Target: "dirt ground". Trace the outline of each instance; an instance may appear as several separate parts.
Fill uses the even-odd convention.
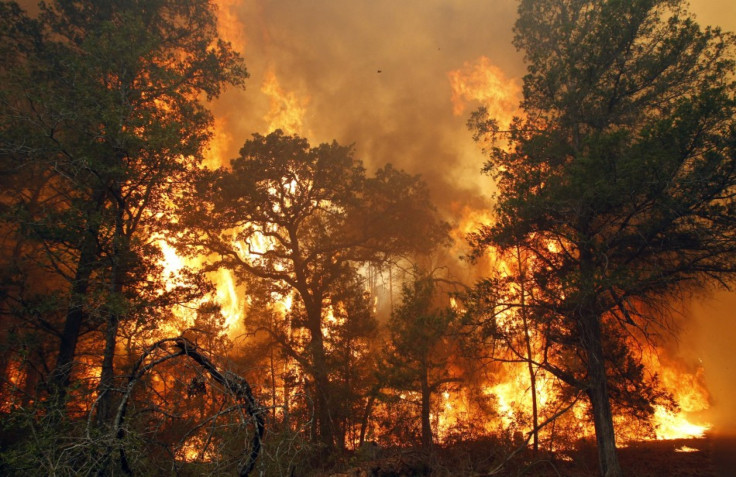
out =
[[[624,475],[639,477],[736,477],[736,435],[719,435],[712,433],[703,438],[637,442],[618,449]],[[373,462],[354,467],[346,472],[318,474],[345,477],[386,477],[421,476],[454,477],[487,475],[504,459],[502,454],[488,455],[489,443],[477,442],[473,444],[445,447],[433,462],[428,462],[425,455],[404,451],[400,455],[391,450]],[[505,477],[594,477],[598,475],[597,455],[593,442],[582,442],[577,450],[549,455],[520,455],[508,462],[495,475]],[[480,459],[484,455],[488,458]]]
[[[710,434],[701,439],[684,439],[664,441],[649,441],[634,443],[619,450],[620,459],[624,474],[639,477],[736,477],[736,436]],[[584,476],[597,476],[597,457],[593,448],[588,448],[571,454],[572,462],[555,462],[556,471],[552,468],[536,472],[532,471],[524,474],[542,476],[551,475]]]

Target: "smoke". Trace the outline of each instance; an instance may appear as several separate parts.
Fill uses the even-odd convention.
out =
[[[490,99],[466,93],[455,97],[465,102],[461,113],[453,102],[452,72],[468,73],[483,64],[502,73],[497,87],[517,88],[524,71],[522,57],[511,44],[517,2],[513,0],[353,0],[342,2],[331,0],[217,0],[222,33],[244,55],[251,77],[245,91],[231,89],[211,105],[217,119],[208,165],[227,164],[253,132],[266,133],[277,124],[308,138],[312,144],[335,140],[343,144],[355,144],[356,155],[372,170],[389,162],[412,173],[421,174],[431,187],[434,202],[449,221],[459,225],[463,233],[472,230],[472,218],[487,219],[492,187],[490,179],[479,174],[484,160],[465,125],[469,112]],[[695,298],[682,325],[678,347],[673,353],[691,368],[702,364],[713,407],[705,417],[722,430],[736,431],[736,379],[736,353],[732,350],[736,337],[736,293],[721,293],[712,299]],[[729,31],[736,31],[736,3],[725,0],[691,0],[691,5],[701,25],[718,25]],[[35,0],[22,0],[20,4],[32,14],[38,11]],[[463,253],[460,244],[451,251],[456,255]]]
[[[736,435],[736,405],[734,401],[736,394],[736,383],[734,379],[736,372],[736,354],[733,349],[736,338],[736,293],[722,291],[708,298],[693,301],[679,337],[679,346],[680,356],[700,364],[704,371],[704,380],[711,397],[711,408],[702,416],[714,423],[716,432]]]
[[[702,365],[705,382],[711,396],[711,408],[702,416],[713,423],[715,432],[736,435],[736,405],[734,401],[736,394],[736,353],[733,346],[736,341],[736,292],[722,291],[708,296],[697,296],[693,299],[687,312],[678,337],[678,354],[684,360]],[[736,3],[728,1],[714,0],[691,0],[690,4],[698,22],[702,26],[709,25],[718,26],[727,31],[736,32]]]
[[[218,120],[216,155],[225,165],[253,132],[266,133],[277,125],[308,138],[312,144],[335,140],[343,144],[355,144],[356,155],[372,170],[389,162],[412,173],[421,174],[430,186],[434,202],[449,221],[465,231],[472,230],[471,217],[487,217],[493,187],[490,179],[480,174],[484,159],[465,124],[470,111],[490,100],[455,88],[455,105],[453,101],[453,76],[490,70],[501,72],[494,88],[518,88],[524,69],[522,57],[511,44],[517,2],[513,0],[403,0],[353,0],[349,2],[281,0],[218,0],[225,35],[243,52],[251,75],[246,91],[229,91],[213,107]],[[731,349],[736,337],[736,323],[730,310],[736,309],[736,294],[722,294],[713,300],[697,299],[691,304],[692,312],[682,326],[679,346],[673,356],[692,370],[701,363],[714,406],[704,418],[724,430],[727,423],[736,422],[736,407],[731,402],[736,390],[732,376],[736,366],[736,355]],[[692,7],[701,25],[715,24],[732,31],[736,30],[736,3],[710,0],[693,0]],[[463,253],[462,243],[451,249],[454,256]]]
[[[234,156],[242,143],[254,132],[267,133],[275,113],[273,98],[263,92],[263,85],[275,78],[284,95],[303,108],[299,133],[314,143],[336,140],[343,144],[354,144],[357,156],[372,170],[389,162],[411,173],[421,173],[432,191],[434,201],[449,218],[464,206],[487,207],[490,181],[479,173],[484,159],[465,125],[469,111],[480,105],[479,101],[468,103],[465,114],[453,115],[452,92],[448,74],[483,56],[509,78],[519,78],[523,71],[522,60],[510,44],[516,6],[513,0],[491,2],[479,0],[457,2],[416,0],[402,2],[365,0],[338,2],[323,0],[311,2],[245,0],[236,4],[220,2],[220,10],[239,21],[245,33],[244,54],[251,76],[246,91],[230,91],[215,106],[216,115],[224,119],[233,139],[224,161]],[[287,100],[281,104],[283,115],[292,112]]]

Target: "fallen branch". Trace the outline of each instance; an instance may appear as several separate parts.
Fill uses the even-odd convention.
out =
[[[113,431],[118,441],[125,436],[123,425],[132,391],[139,380],[148,372],[163,362],[185,355],[192,359],[208,372],[211,377],[233,395],[253,420],[255,424],[255,430],[248,459],[238,472],[241,477],[247,477],[255,466],[256,461],[261,449],[262,438],[265,431],[264,417],[248,383],[243,377],[229,371],[221,372],[198,348],[195,344],[183,337],[160,340],[145,350],[134,366],[129,376],[127,385],[114,420]],[[142,365],[148,357],[157,350],[163,350],[165,344],[172,344],[177,350],[160,357],[145,365]],[[132,471],[126,457],[123,447],[119,446],[122,470],[131,475]]]

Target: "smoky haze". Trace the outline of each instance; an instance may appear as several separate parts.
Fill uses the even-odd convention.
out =
[[[713,423],[715,431],[736,435],[736,353],[733,348],[736,343],[736,292],[720,291],[709,296],[694,299],[686,312],[685,319],[680,329],[677,349],[684,360],[702,366],[705,383],[711,395],[711,408],[703,413],[703,417]],[[695,13],[700,24],[718,26],[727,31],[736,32],[736,2],[716,0],[692,0],[690,9]]]
[[[245,91],[229,91],[213,107],[219,122],[212,162],[226,164],[252,132],[267,133],[276,126],[306,137],[314,144],[334,139],[343,144],[355,144],[356,155],[372,170],[389,162],[412,173],[421,174],[429,185],[437,207],[452,224],[472,227],[473,217],[483,218],[491,203],[492,183],[479,173],[484,159],[465,124],[471,111],[482,104],[499,113],[509,102],[497,103],[471,91],[453,104],[452,72],[463,76],[483,66],[497,68],[503,75],[485,88],[504,89],[507,96],[517,94],[524,71],[523,58],[511,45],[517,2],[513,0],[406,0],[296,1],[218,0],[225,35],[242,50],[251,75]],[[692,303],[680,329],[679,342],[669,354],[693,372],[700,367],[712,399],[712,408],[700,416],[722,431],[736,431],[736,406],[731,401],[736,392],[733,374],[736,369],[736,355],[732,350],[736,337],[736,294],[721,293],[711,298],[699,298]],[[728,1],[698,0],[690,3],[701,25],[717,25],[731,31],[736,30],[736,4]],[[456,244],[451,253],[457,255],[464,252],[462,244]],[[484,88],[482,80],[474,87]]]
[[[296,105],[302,114],[301,123],[291,131],[307,137],[313,143],[335,140],[343,144],[355,144],[356,155],[364,161],[370,170],[389,162],[412,173],[420,173],[429,184],[438,207],[450,215],[469,203],[475,208],[487,204],[488,181],[478,173],[484,160],[465,125],[469,112],[480,103],[471,104],[459,115],[453,114],[452,93],[448,73],[484,56],[506,73],[508,78],[519,78],[523,71],[522,61],[510,45],[516,6],[514,1],[378,1],[359,0],[347,2],[322,1],[222,2],[219,9],[231,13],[245,31],[243,52],[251,75],[246,92],[229,92],[214,108],[225,123],[230,142],[225,151],[230,159],[252,132],[267,133],[273,116]],[[264,82],[271,77],[276,78],[283,93],[292,99],[276,105],[262,90]]]
[[[413,173],[421,173],[431,188],[434,201],[449,221],[457,224],[470,216],[482,217],[491,204],[492,183],[479,173],[484,160],[465,125],[470,112],[484,101],[465,96],[465,107],[458,112],[453,100],[449,72],[468,71],[485,61],[504,72],[502,80],[513,92],[524,72],[523,59],[511,44],[517,2],[513,0],[352,0],[345,2],[322,0],[217,0],[224,36],[236,45],[245,58],[251,76],[244,91],[229,90],[212,105],[217,119],[210,164],[227,164],[253,132],[267,133],[274,125],[306,137],[314,144],[335,139],[342,144],[355,144],[356,156],[364,160],[370,171],[388,162]],[[698,298],[691,303],[680,329],[679,344],[670,352],[692,368],[702,366],[705,382],[712,396],[712,409],[702,415],[719,429],[736,433],[735,375],[736,369],[736,294],[721,292],[710,298]],[[690,3],[701,25],[717,25],[736,32],[736,3],[731,0],[695,0]],[[33,14],[37,2],[24,0],[19,3]]]

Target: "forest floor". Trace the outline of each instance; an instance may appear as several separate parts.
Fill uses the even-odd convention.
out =
[[[703,438],[634,442],[618,450],[624,475],[640,477],[736,477],[736,436],[718,435],[712,433]],[[488,475],[498,465],[501,456],[482,458],[483,448],[482,443],[466,444],[459,446],[451,446],[438,451],[431,464],[417,452],[405,451],[400,455],[387,449],[382,452],[383,456],[371,462],[364,462],[343,473],[326,473],[335,477],[402,476],[473,476]],[[577,450],[536,456],[529,454],[519,455],[504,465],[495,475],[506,477],[516,476],[535,477],[583,477],[599,475],[596,451],[592,441],[578,446]]]
[[[625,475],[645,477],[736,477],[736,437],[708,435],[699,439],[684,439],[634,442],[619,450],[621,465]],[[566,469],[561,468],[560,475],[578,476],[597,475],[597,456],[592,445],[590,449],[580,450],[575,463]],[[536,474],[540,475],[557,475],[555,474]]]

